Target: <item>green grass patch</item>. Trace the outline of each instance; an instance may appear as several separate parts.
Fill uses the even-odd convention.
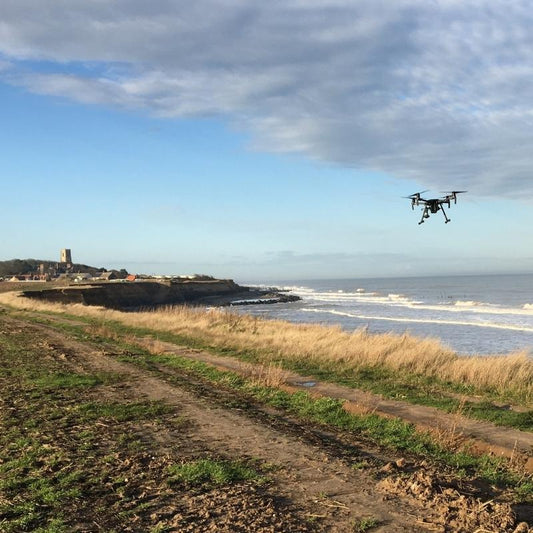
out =
[[[118,475],[130,478],[135,470],[143,477],[145,473],[139,470],[139,460],[149,461],[142,439],[144,430],[139,430],[139,421],[174,423],[174,409],[159,402],[139,402],[135,403],[96,401],[94,388],[122,381],[123,375],[108,373],[85,374],[69,371],[69,362],[61,358],[49,357],[46,352],[50,347],[40,331],[0,322],[0,395],[2,399],[2,412],[0,418],[0,532],[5,533],[19,533],[27,531],[46,533],[65,533],[77,529],[87,518],[90,525],[96,512],[93,503],[101,504],[98,520],[106,531],[121,530],[119,512],[145,503],[128,499],[127,486],[122,493],[114,489],[113,480]],[[114,461],[104,461],[109,455]],[[163,487],[164,476],[159,475]]]
[[[67,459],[51,447],[42,445],[38,440],[27,438],[10,443],[8,455],[3,454],[3,461],[0,467],[0,493],[11,497],[11,503],[0,503],[0,530],[7,532],[34,531],[65,531],[61,509],[64,504],[81,497],[79,481],[83,474],[70,464]],[[48,514],[51,509],[55,510],[53,517]]]
[[[169,483],[183,483],[191,487],[199,487],[207,485],[226,485],[242,481],[249,481],[260,482],[265,478],[254,469],[248,466],[244,462],[238,461],[232,461],[208,459],[200,459],[178,465],[173,465],[169,467]]]
[[[377,519],[373,517],[365,517],[355,521],[353,525],[353,529],[354,533],[364,533],[373,529],[381,525],[381,522]]]
[[[29,380],[29,383],[39,388],[46,389],[79,388],[88,388],[100,385],[105,385],[118,382],[122,379],[119,374],[105,373],[92,375],[86,374],[58,372],[56,373],[47,373]]]

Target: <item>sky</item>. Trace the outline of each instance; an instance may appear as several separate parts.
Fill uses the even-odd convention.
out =
[[[291,280],[533,272],[533,32],[533,12],[529,1],[458,0],[241,0],[1,0],[0,9],[0,177],[2,201],[0,260],[19,258],[58,259],[60,248],[71,248],[74,262],[147,274],[207,274],[249,282]],[[402,197],[429,188],[428,198],[449,190],[468,190],[448,212],[452,222],[446,225],[440,212],[418,226],[421,212]]]

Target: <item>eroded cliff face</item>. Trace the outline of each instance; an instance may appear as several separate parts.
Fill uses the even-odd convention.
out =
[[[99,306],[116,309],[137,309],[143,307],[152,307],[164,305],[187,304],[209,304],[222,305],[228,303],[233,299],[248,297],[254,294],[248,288],[240,286],[231,280],[218,280],[200,281],[188,280],[179,282],[171,281],[157,282],[153,281],[119,282],[102,282],[78,286],[71,286],[23,292],[26,297],[61,303],[78,303]]]

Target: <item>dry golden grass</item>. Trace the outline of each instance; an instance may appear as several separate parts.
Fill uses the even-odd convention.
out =
[[[52,304],[19,297],[14,293],[0,294],[0,303],[31,310],[62,312],[118,321],[131,326],[174,333],[201,340],[217,347],[258,351],[265,366],[282,360],[309,361],[319,365],[334,364],[337,368],[354,369],[362,367],[382,367],[403,372],[414,373],[472,386],[479,390],[493,390],[497,392],[510,392],[528,402],[533,398],[533,362],[526,351],[505,355],[477,356],[460,356],[434,338],[418,338],[408,334],[370,334],[364,329],[346,332],[337,327],[328,327],[320,325],[296,324],[275,320],[264,320],[219,309],[208,310],[179,306],[153,311],[128,313],[89,306]]]
[[[261,386],[277,388],[286,383],[287,382],[289,373],[277,364],[271,362],[266,365],[260,364],[256,365],[246,364],[241,364],[241,373],[245,375],[254,383]]]

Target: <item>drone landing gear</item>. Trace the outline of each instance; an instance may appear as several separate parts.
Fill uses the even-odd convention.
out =
[[[424,223],[425,219],[424,221],[425,218],[429,218],[429,215],[427,206],[426,206],[423,211],[421,219],[418,224],[420,225],[420,224]]]
[[[448,218],[444,209],[442,205],[441,204],[440,208],[442,211],[445,218],[445,222],[446,224],[452,220]]]

